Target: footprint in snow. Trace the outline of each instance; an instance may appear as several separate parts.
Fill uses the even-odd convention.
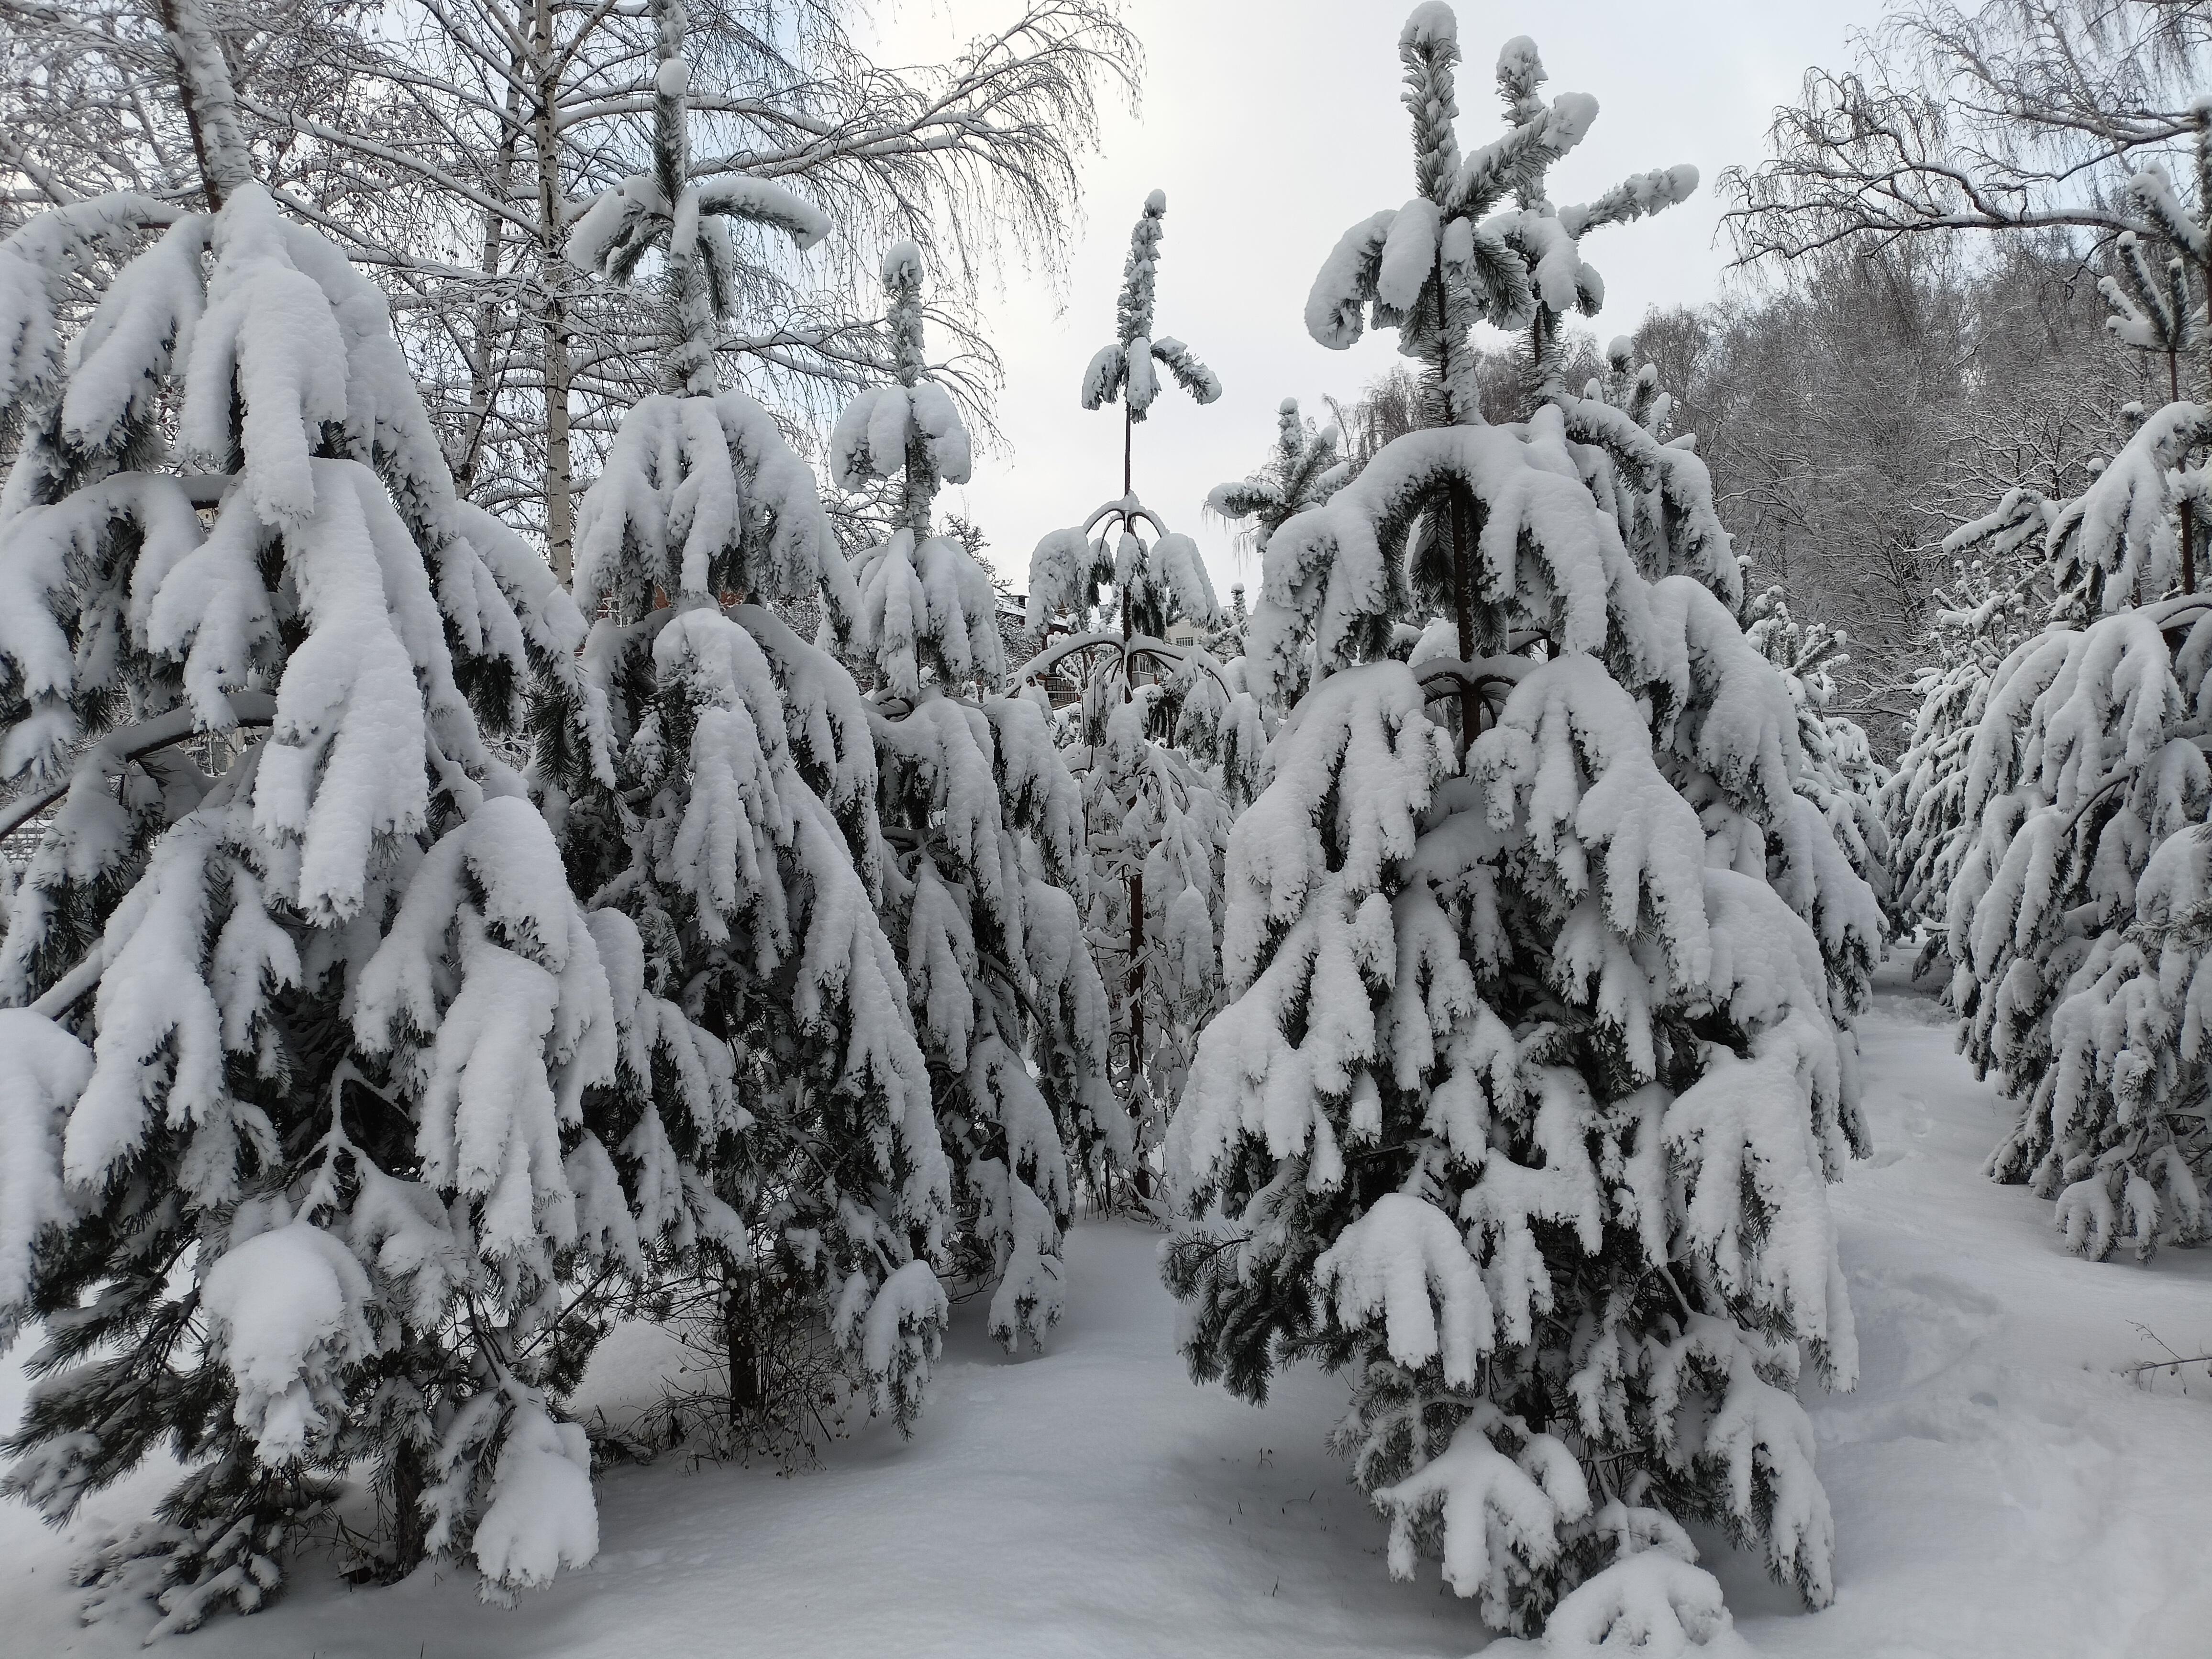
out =
[[[1855,1393],[1832,1401],[1823,1437],[1845,1442],[1905,1438],[1978,1438],[1986,1434],[1998,1377],[1979,1350],[2002,1318],[2003,1306],[1994,1297],[1949,1275],[1936,1272],[1876,1267],[1854,1271],[1850,1285],[1860,1349],[1860,1382]]]

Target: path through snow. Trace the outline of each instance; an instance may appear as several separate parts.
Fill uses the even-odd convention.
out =
[[[1932,1000],[1912,994],[1895,966],[1883,971],[1863,1037],[1874,1158],[1854,1168],[1832,1195],[1863,1351],[1861,1382],[1853,1394],[1811,1402],[1838,1540],[1837,1603],[1817,1617],[1771,1613],[1787,1601],[1744,1563],[1714,1559],[1743,1632],[1764,1654],[1810,1659],[2207,1659],[2212,1651],[2212,1388],[2161,1394],[2120,1376],[2118,1367],[2155,1355],[2136,1323],[2191,1354],[2212,1351],[2212,1250],[2163,1251],[2146,1267],[2125,1257],[2091,1263],[2063,1251],[2047,1200],[1984,1180],[1978,1167],[2004,1127],[2000,1103],[1954,1051],[1952,1028]]]
[[[1190,1384],[1172,1352],[1173,1306],[1156,1279],[1157,1235],[1103,1224],[1076,1231],[1070,1313],[1047,1358],[1010,1363],[981,1337],[980,1303],[966,1305],[914,1440],[877,1431],[833,1448],[829,1468],[789,1480],[735,1468],[620,1469],[601,1481],[602,1558],[507,1613],[478,1605],[465,1575],[424,1573],[393,1589],[354,1591],[311,1576],[266,1614],[220,1620],[163,1650],[240,1659],[569,1659],[956,1656],[1463,1656],[1484,1641],[1472,1611],[1437,1584],[1392,1585],[1382,1566],[1382,1531],[1320,1444],[1345,1399],[1341,1382],[1306,1372],[1287,1378],[1263,1412]],[[2212,1340],[2212,1251],[2165,1252],[2150,1265],[2083,1263],[2060,1250],[2045,1202],[1982,1181],[1978,1164],[1999,1132],[1998,1107],[1954,1054],[1937,1010],[1888,975],[1865,1030],[1869,1110],[1879,1151],[1833,1194],[1860,1329],[1863,1381],[1855,1395],[1811,1401],[1839,1540],[1838,1603],[1811,1617],[1718,1543],[1708,1549],[1747,1637],[1769,1659],[2198,1659],[2212,1656],[2212,1389],[2184,1395],[2136,1387],[2114,1368],[2150,1353],[2134,1322],[2193,1353]],[[64,1571],[73,1548],[15,1505],[0,1507],[0,1648],[21,1655],[135,1653],[146,1620],[78,1628]],[[78,1533],[143,1501],[143,1484],[92,1500]],[[13,1422],[21,1387],[13,1375],[0,1393],[0,1421]]]

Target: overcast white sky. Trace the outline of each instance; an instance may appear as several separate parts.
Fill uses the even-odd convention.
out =
[[[1128,231],[1153,187],[1169,200],[1157,327],[1188,343],[1222,377],[1224,395],[1203,409],[1170,386],[1136,434],[1135,483],[1146,502],[1205,549],[1222,599],[1241,573],[1231,532],[1200,518],[1205,491],[1263,460],[1284,396],[1322,416],[1325,393],[1347,401],[1392,362],[1394,336],[1370,336],[1348,352],[1327,351],[1304,335],[1302,307],[1316,270],[1344,228],[1412,192],[1411,156],[1395,42],[1411,0],[1128,0],[1127,15],[1147,53],[1141,108],[1134,120],[1117,106],[1106,117],[1104,149],[1084,167],[1084,228],[1063,307],[1042,280],[1012,272],[985,317],[1008,370],[999,415],[1011,448],[978,459],[973,482],[943,499],[984,528],[991,556],[1021,590],[1036,540],[1120,493],[1121,412],[1081,410],[1077,386],[1091,353],[1109,339]],[[1601,112],[1591,134],[1553,175],[1555,200],[1584,200],[1632,173],[1688,161],[1703,176],[1697,197],[1652,220],[1592,234],[1584,254],[1607,280],[1607,304],[1590,325],[1602,340],[1631,330],[1650,306],[1703,302],[1718,294],[1726,258],[1711,184],[1726,165],[1759,159],[1771,109],[1792,94],[1807,65],[1844,62],[1849,29],[1876,21],[1876,0],[1471,0],[1460,6],[1462,144],[1492,137],[1500,119],[1490,79],[1498,46],[1517,33],[1535,39],[1552,80],[1547,92],[1587,91]],[[1012,15],[1018,0],[905,0],[885,20],[886,47],[896,61],[939,60],[981,24]]]

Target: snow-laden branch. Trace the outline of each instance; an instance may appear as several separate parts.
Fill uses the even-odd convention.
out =
[[[10,835],[67,796],[80,775],[95,773],[108,776],[153,754],[213,729],[204,723],[196,707],[186,704],[144,721],[112,730],[101,737],[70,767],[68,776],[0,804],[0,839]],[[228,693],[233,728],[269,726],[276,719],[276,700],[270,693],[242,689]]]

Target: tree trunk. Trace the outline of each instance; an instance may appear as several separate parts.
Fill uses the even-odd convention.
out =
[[[421,1501],[428,1484],[422,1449],[410,1441],[403,1438],[397,1449],[392,1467],[392,1496],[394,1510],[392,1530],[392,1559],[391,1569],[393,1583],[410,1574],[427,1559],[428,1520]],[[421,1339],[410,1330],[403,1336],[403,1352],[417,1352]]]
[[[758,1414],[764,1400],[763,1358],[759,1339],[757,1283],[750,1278],[740,1278],[726,1267],[722,1303],[725,1344],[728,1356],[730,1425],[733,1442],[741,1435],[748,1418]]]
[[[1133,410],[1127,405],[1125,395],[1124,497],[1126,501],[1133,492]],[[1124,528],[1127,527],[1125,519]]]
[[[426,1558],[426,1523],[420,1507],[423,1483],[412,1448],[403,1450],[394,1474],[394,1572],[395,1581],[410,1575]]]
[[[1459,655],[1462,665],[1472,663],[1475,654],[1472,560],[1465,491],[1455,485],[1450,488],[1449,511],[1440,529],[1447,537]],[[1446,425],[1474,424],[1480,419],[1479,409],[1458,407],[1454,388],[1457,372],[1452,361],[1456,343],[1450,330],[1441,252],[1433,263],[1430,286],[1434,300],[1437,333],[1436,391],[1437,410]],[[1463,683],[1461,688],[1457,757],[1463,772],[1468,746],[1477,731],[1481,704],[1478,690]]]
[[[495,393],[494,346],[501,336],[499,307],[492,291],[498,272],[505,233],[505,222],[500,213],[486,210],[479,264],[485,278],[485,296],[477,307],[471,356],[470,416],[466,445],[454,469],[456,487],[465,495],[473,486],[481,460]],[[502,137],[495,155],[491,185],[497,200],[503,204],[511,199],[521,121],[520,76],[525,65],[517,58],[507,94]]]
[[[180,101],[203,182],[209,212],[220,211],[230,191],[251,181],[245,142],[236,123],[234,92],[228,81],[228,64],[197,0],[157,0],[158,16],[167,34],[176,75]]]
[[[1143,877],[1139,869],[1127,878],[1129,914],[1129,960],[1125,981],[1130,1025],[1130,1114],[1133,1122],[1141,1122],[1140,1102],[1144,1099],[1143,1054],[1145,1019],[1142,1002],[1145,976],[1142,959],[1144,911]],[[1124,702],[1133,701],[1133,667],[1125,648],[1133,632],[1128,597],[1126,591],[1121,596],[1121,628],[1125,650],[1121,663]],[[1140,1146],[1133,1164],[1133,1184],[1139,1198],[1148,1200],[1152,1196],[1150,1172]],[[1125,418],[1125,499],[1129,492],[1129,435],[1133,425]],[[1122,520],[1124,533],[1130,533],[1127,517]]]
[[[1464,492],[1453,488],[1449,516],[1453,592],[1459,652],[1462,664],[1471,664],[1474,657],[1474,605],[1470,535]],[[1463,683],[1460,692],[1461,718],[1457,754],[1463,772],[1468,749],[1477,732],[1481,706],[1480,693],[1474,686]]]
[[[1132,874],[1127,884],[1130,914],[1130,963],[1127,979],[1131,1025],[1131,1109],[1133,1118],[1139,1115],[1139,1103],[1148,1098],[1143,1066],[1145,1021],[1143,1005],[1145,975],[1142,956],[1144,939],[1144,886],[1141,871]],[[1149,1200],[1153,1196],[1151,1174],[1141,1145],[1133,1161],[1133,1183],[1139,1198]]]
[[[2193,594],[2197,587],[2194,552],[2193,502],[2185,498],[2179,505],[2179,522],[2182,587],[2185,594]],[[2178,350],[2168,349],[2170,402],[2180,402]],[[2182,299],[2186,302],[2185,287]],[[2208,293],[2212,293],[2212,286],[2208,286]]]
[[[546,537],[549,556],[557,580],[566,586],[572,577],[573,488],[569,402],[574,378],[564,307],[561,295],[563,230],[559,181],[559,138],[556,123],[559,81],[550,0],[535,0],[533,46],[537,75],[533,138],[538,161],[540,319],[544,336],[546,419]]]

